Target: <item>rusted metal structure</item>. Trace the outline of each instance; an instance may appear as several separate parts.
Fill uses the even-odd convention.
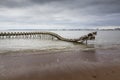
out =
[[[81,38],[75,39],[71,39],[65,38],[55,33],[51,32],[0,32],[0,37],[1,39],[10,38],[33,38],[46,39],[56,40],[57,39],[58,40],[72,42],[76,42],[83,43],[85,40],[87,44],[87,40],[94,40],[95,38],[95,34],[96,36],[97,32],[93,32],[86,35],[79,37]]]

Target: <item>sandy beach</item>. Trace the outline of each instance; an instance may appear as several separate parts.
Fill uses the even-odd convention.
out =
[[[0,80],[120,80],[120,49],[118,48],[99,49],[79,50],[81,49],[72,48],[74,49],[67,50],[49,51],[42,51],[24,52],[17,52],[6,54],[0,54]]]

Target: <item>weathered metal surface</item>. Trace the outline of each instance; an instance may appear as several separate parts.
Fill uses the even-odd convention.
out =
[[[71,39],[65,38],[55,33],[51,32],[0,32],[0,38],[4,38],[2,39],[7,38],[34,38],[47,39],[52,39],[50,40],[56,39],[64,41],[73,42],[83,42],[89,40],[94,40],[95,38],[95,34],[96,36],[97,32],[93,32],[86,35],[79,37],[81,38],[75,39]]]

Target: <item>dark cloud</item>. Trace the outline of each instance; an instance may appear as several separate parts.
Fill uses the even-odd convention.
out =
[[[30,0],[31,2],[39,4],[47,3],[54,2],[58,2],[65,1],[67,0]]]
[[[66,1],[64,0],[0,0],[0,7],[6,7],[10,8],[23,7],[29,7],[33,5],[37,5],[35,4],[40,5],[47,3],[53,2],[57,2]]]
[[[119,20],[120,22],[120,0],[0,0],[0,20],[2,22],[8,21],[9,22],[16,22],[20,23],[25,22],[29,24],[30,23],[38,23],[39,25],[40,21],[42,23],[48,23],[60,25],[65,25],[70,26],[70,25],[75,26],[83,26],[88,25],[86,26],[92,25],[90,26],[105,25],[120,25]],[[10,12],[11,12],[11,14],[7,14]],[[16,15],[11,15],[13,13]],[[12,9],[15,8],[16,10]],[[67,24],[71,24],[69,25]],[[17,12],[18,11],[20,12]],[[22,14],[19,14],[20,13]]]
[[[0,7],[5,7],[12,8],[10,7],[14,8],[15,6],[15,8],[19,7],[17,8],[22,7],[29,7],[35,5],[42,5],[47,4],[50,6],[57,5],[55,4],[60,5],[56,7],[57,10],[57,7],[65,7],[63,8],[67,10],[67,9],[72,11],[73,9],[79,12],[83,12],[87,14],[97,14],[112,13],[119,13],[120,11],[120,0],[0,0]],[[51,5],[48,4],[51,3],[53,2],[57,2]]]
[[[91,6],[94,6],[96,8],[93,8],[94,12],[97,12],[97,14],[101,13],[100,14],[108,13],[106,14],[115,13],[120,13],[120,0],[97,0],[93,2],[92,1]]]
[[[77,0],[75,1],[68,1],[69,9],[75,10],[79,13],[89,14],[92,15],[92,14],[95,15],[93,14],[99,15],[100,13],[100,15],[104,14],[102,15],[107,14],[116,13],[120,13],[120,0]]]
[[[12,8],[25,7],[32,5],[31,4],[29,1],[25,0],[0,0],[0,7],[7,8]]]

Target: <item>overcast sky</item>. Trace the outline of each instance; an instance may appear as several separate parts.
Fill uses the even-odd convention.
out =
[[[103,26],[107,28],[107,27],[116,26],[120,26],[120,0],[0,0],[0,29],[30,29],[51,28],[90,28],[99,27]]]

